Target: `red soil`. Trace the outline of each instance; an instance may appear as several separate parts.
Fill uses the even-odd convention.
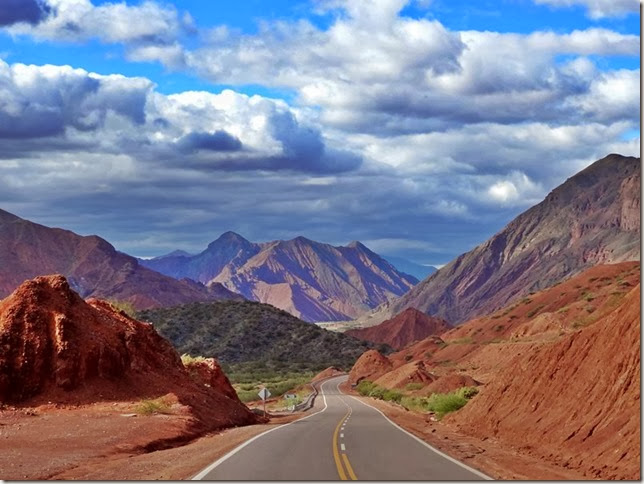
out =
[[[544,346],[514,359],[482,390],[481,394],[452,418],[461,431],[482,437],[491,436],[525,446],[532,451],[551,457],[555,455],[564,466],[582,470],[588,478],[639,480],[640,476],[640,288],[638,284],[625,298],[618,308],[594,325],[569,335],[554,344]]]
[[[103,401],[127,401],[171,395],[191,415],[190,426],[193,433],[235,425],[255,423],[257,419],[230,391],[230,384],[214,361],[201,371],[209,385],[193,380],[170,344],[156,333],[152,325],[133,320],[124,313],[115,311],[108,303],[96,300],[84,301],[73,291],[63,276],[46,276],[25,282],[10,296],[0,303],[0,383],[0,402],[34,406],[45,402],[72,405],[90,404]]]
[[[426,315],[414,308],[408,308],[403,311],[393,318],[386,321],[378,325],[366,328],[348,330],[346,333],[357,338],[377,343],[384,343],[389,345],[395,349],[400,349],[412,343],[426,338],[432,335],[440,335],[452,327],[443,319]]]
[[[423,389],[422,394],[428,395],[434,393],[448,393],[463,387],[474,387],[480,385],[480,383],[469,376],[455,373],[452,373],[445,375],[438,378]]]
[[[376,379],[374,383],[385,388],[389,388],[404,389],[409,383],[418,383],[427,384],[432,382],[437,378],[427,371],[422,361],[417,361],[408,363],[393,370]]]
[[[344,371],[338,368],[334,367],[329,367],[324,370],[316,375],[311,381],[314,382],[325,379],[341,375],[345,373]]]
[[[376,350],[368,350],[367,352],[363,353],[354,365],[349,374],[348,380],[350,384],[356,384],[365,379],[372,381],[377,379],[392,369],[392,364],[389,359],[381,354]]]

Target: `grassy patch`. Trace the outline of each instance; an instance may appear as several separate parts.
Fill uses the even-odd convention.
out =
[[[143,400],[139,403],[135,409],[135,412],[141,415],[145,415],[147,416],[157,414],[167,414],[171,413],[171,405],[166,401],[164,397],[161,397],[156,399],[149,399]]]
[[[589,302],[593,301],[595,298],[595,296],[590,292],[583,292],[582,295],[583,299]]]
[[[569,306],[565,306],[555,311],[560,314],[564,314],[568,312],[570,310]]]
[[[195,363],[202,362],[206,360],[206,358],[202,356],[192,356],[186,353],[185,352],[182,356],[181,354],[181,360],[185,367],[186,366]]]
[[[108,301],[117,311],[122,311],[130,317],[135,318],[136,314],[136,310],[131,302],[126,301],[108,300]]]
[[[424,384],[422,383],[412,382],[413,383],[409,383],[405,386],[405,390],[410,391],[414,391],[422,389],[424,386]]]
[[[453,340],[452,340],[448,343],[453,344],[469,344],[473,343],[473,341],[472,337],[462,337],[464,338],[460,338]]]
[[[531,318],[540,312],[544,307],[545,306],[541,305],[528,312],[526,317]]]

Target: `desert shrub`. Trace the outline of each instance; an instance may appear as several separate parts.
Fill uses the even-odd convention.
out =
[[[194,357],[186,353],[185,353],[181,355],[181,360],[185,367],[186,366],[195,363],[201,362],[206,360],[206,358],[202,356],[194,356]]]
[[[424,354],[425,358],[429,359],[432,358],[433,354],[431,351],[428,351]]]
[[[497,332],[499,332],[503,330],[504,328],[505,330],[505,326],[503,325],[497,325],[494,327],[494,331]]]
[[[122,311],[129,316],[135,319],[136,310],[131,302],[125,301],[109,300],[108,302],[117,310]]]
[[[413,383],[409,383],[405,386],[405,390],[409,391],[413,391],[422,389],[424,387],[423,383],[415,382],[411,382]]]
[[[376,386],[374,386],[374,388],[370,391],[369,396],[373,398],[379,399],[383,399],[384,395],[387,390],[384,388]]]
[[[376,385],[372,382],[368,380],[363,380],[356,386],[356,391],[360,394],[364,396],[368,396],[371,391],[375,386]]]
[[[384,390],[382,399],[386,401],[392,401],[398,403],[400,403],[401,399],[402,399],[403,395],[402,393],[396,390]]]
[[[542,310],[544,306],[542,305],[539,306],[527,313],[527,317],[530,318],[534,316]]]
[[[473,341],[472,337],[468,337],[459,338],[454,340],[452,340],[448,343],[453,344],[471,344]]]
[[[165,414],[171,413],[170,409],[171,407],[169,403],[163,397],[155,399],[149,399],[143,400],[139,403],[135,409],[135,412],[142,415]]]
[[[408,354],[406,355],[405,356],[405,361],[410,362],[408,361],[412,360],[413,356],[414,355]]]
[[[421,412],[427,411],[426,404],[427,399],[425,398],[404,396],[401,400],[400,403],[402,406],[409,410]]]
[[[467,399],[455,392],[445,394],[437,393],[431,395],[427,400],[427,408],[431,411],[436,413],[439,418],[441,418],[446,414],[460,409],[467,403]]]
[[[479,390],[475,387],[462,387],[456,391],[457,394],[469,400],[473,397],[478,394]]]

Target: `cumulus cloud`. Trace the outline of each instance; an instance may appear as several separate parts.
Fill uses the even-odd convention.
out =
[[[152,82],[144,78],[130,78],[119,75],[101,75],[65,66],[10,64],[0,61],[0,137],[10,140],[48,138],[50,149],[82,150],[85,145],[92,146],[92,152],[119,153],[132,153],[141,161],[156,162],[160,159],[170,164],[204,170],[249,170],[256,169],[335,173],[356,169],[361,163],[361,157],[343,149],[328,146],[319,128],[300,119],[284,101],[240,94],[229,90],[216,94],[205,92],[187,92],[166,96],[155,91]],[[16,156],[21,149],[25,152],[41,149],[43,145],[7,143],[5,150]]]
[[[0,27],[19,23],[36,24],[43,20],[51,13],[51,9],[44,1],[38,0],[2,0],[0,3]]]
[[[126,46],[126,55],[130,60],[141,61],[158,61],[171,68],[180,68],[185,66],[184,52],[179,40],[182,36],[196,32],[193,18],[187,13],[181,14],[172,6],[151,1],[145,1],[138,5],[129,5],[125,3],[107,3],[96,6],[89,0],[2,0],[11,4],[16,3],[20,7],[8,9],[0,8],[0,26],[6,26],[7,31],[13,35],[28,35],[40,41],[64,41],[81,43],[93,39],[109,44],[122,44]]]
[[[535,3],[548,5],[555,8],[570,7],[578,5],[584,6],[587,10],[589,17],[593,19],[600,19],[606,17],[618,17],[639,11],[639,2],[632,0],[535,0]]]
[[[204,78],[221,83],[255,83],[296,90],[300,104],[320,109],[320,119],[326,126],[346,131],[376,133],[383,136],[417,132],[443,131],[466,123],[517,123],[527,119],[552,123],[564,122],[580,115],[577,105],[570,98],[589,92],[598,72],[590,56],[636,56],[639,52],[639,37],[598,28],[561,33],[546,31],[523,34],[472,31],[449,31],[439,21],[402,17],[400,12],[407,2],[400,0],[373,2],[346,0],[323,2],[321,8],[336,11],[335,21],[324,31],[305,21],[264,24],[257,35],[244,35],[222,28],[213,29],[209,44],[185,55],[186,64]],[[602,102],[611,103],[611,99],[602,97]]]

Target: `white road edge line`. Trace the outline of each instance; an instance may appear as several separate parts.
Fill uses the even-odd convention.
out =
[[[380,410],[374,407],[351,395],[347,395],[360,403],[380,413],[389,423],[437,454],[467,470],[481,477],[486,480],[494,480],[493,478],[463,463],[440,451],[410,432],[401,427],[390,419]]]
[[[294,421],[284,424],[278,426],[268,430],[248,440],[232,450],[191,478],[191,480],[201,480],[208,474],[217,467],[235,454],[254,441],[267,434],[274,431],[285,427],[294,423],[302,421],[324,412],[327,408],[327,403],[323,388],[323,386],[328,382],[325,382],[320,385],[320,389],[324,403],[324,408],[321,410],[312,414]]]

